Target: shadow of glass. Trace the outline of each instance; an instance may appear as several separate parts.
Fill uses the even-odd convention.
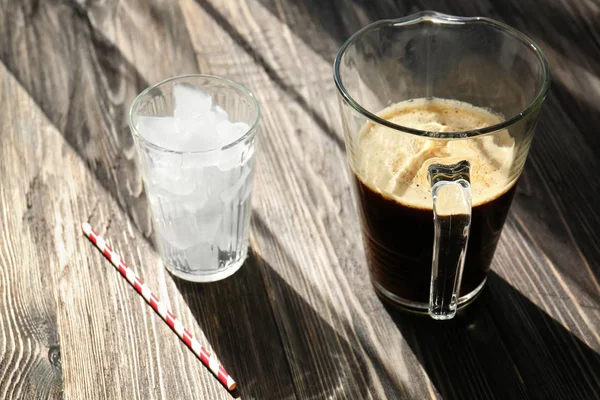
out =
[[[600,355],[583,343],[492,271],[488,279],[487,287],[477,301],[459,313],[455,319],[442,322],[433,321],[427,316],[411,315],[386,306],[391,316],[434,384],[444,399],[597,399],[600,392],[600,381],[597,374],[600,369]]]
[[[348,342],[342,337],[289,285],[284,281],[260,255],[252,252],[240,270],[225,280],[208,284],[195,284],[174,278],[175,283],[220,360],[238,383],[239,392],[235,395],[251,399],[308,399],[343,398],[347,397],[366,398],[368,387],[366,366],[355,360],[360,360]],[[279,314],[273,310],[284,311]]]

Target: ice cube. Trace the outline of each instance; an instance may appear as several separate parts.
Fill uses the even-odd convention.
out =
[[[248,183],[248,179],[250,172],[250,168],[244,166],[241,170],[240,176],[237,180],[233,182],[233,184],[221,192],[220,196],[222,201],[226,204],[231,203],[238,195],[244,186]]]
[[[253,182],[251,177],[248,178],[245,185],[242,189],[240,195],[240,203],[242,203],[249,199],[250,196],[252,192]]]
[[[249,128],[247,124],[240,122],[233,123],[226,121],[222,121],[217,124],[218,133],[222,146],[226,146],[234,142],[243,136],[247,132]],[[223,150],[221,155],[221,159],[219,163],[219,168],[224,171],[234,168],[241,165],[243,153],[248,147],[243,143],[238,143],[233,146]]]
[[[214,113],[216,117],[217,121],[229,121],[229,114],[221,107],[217,105],[214,105],[212,110]]]
[[[219,149],[221,145],[217,132],[217,127],[216,114],[209,110],[195,118],[175,118],[181,137],[181,147],[180,151],[191,152],[205,151]]]
[[[177,213],[179,216],[169,215],[165,215],[157,219],[158,231],[164,240],[172,246],[180,250],[183,250],[199,242],[199,240],[195,234],[195,229],[196,227],[193,219],[188,215],[184,213]]]
[[[195,225],[194,236],[196,237],[197,241],[210,242],[214,241],[220,229],[223,211],[221,205],[222,204],[217,204],[209,199],[207,203],[204,204],[202,208],[195,213],[194,218],[194,227]]]
[[[247,157],[244,157],[244,152],[246,148],[243,144],[239,144],[231,148],[225,149],[222,151],[220,160],[218,166],[220,170],[224,171],[228,171],[239,167],[246,163]]]
[[[218,233],[220,229],[222,217],[222,206],[220,201],[210,201],[212,199],[197,197],[198,202],[192,204],[193,199],[193,195],[182,197],[158,197],[158,204],[154,204],[154,213],[157,224],[157,228],[164,240],[177,249],[183,250],[191,246],[201,242],[215,242]]]
[[[173,90],[174,104],[175,102],[174,112],[174,116],[178,118],[195,118],[211,110],[212,104],[212,100],[211,96],[202,90],[191,85],[183,83],[174,84]]]
[[[178,201],[179,204],[183,209],[186,212],[194,215],[206,205],[209,198],[209,193],[206,186],[203,183],[201,178],[196,181],[196,186],[193,192],[188,195],[181,197]]]
[[[241,166],[242,162],[242,149],[237,148],[233,147],[235,148],[231,148],[223,150],[219,161],[218,168],[222,171],[228,171],[240,166]]]
[[[139,116],[137,121],[136,128],[138,132],[143,138],[152,143],[161,147],[169,148],[169,143],[173,137],[178,135],[179,130],[176,121],[170,117],[161,117]]]
[[[188,266],[191,272],[214,271],[220,268],[219,267],[218,246],[214,243],[206,243],[202,242],[190,247],[185,250],[185,258],[188,264]]]
[[[216,133],[217,123],[217,115],[210,110],[199,114],[195,117],[191,118],[183,118],[177,117],[173,118],[178,126],[178,130],[181,134],[188,135],[194,135],[200,132],[205,132],[209,128],[212,132],[210,133]]]
[[[218,138],[215,134],[214,130],[209,128],[205,131],[198,132],[187,141],[187,151],[192,152],[203,152],[219,150],[221,147]]]
[[[227,213],[230,214],[229,221],[225,222],[223,232],[221,232],[218,238],[218,247],[221,252],[221,259],[230,258],[235,255],[235,251],[238,247],[238,243],[240,239],[239,229],[243,224],[238,220],[241,216],[237,212],[234,214],[231,212]]]
[[[195,174],[197,183],[205,179],[204,173],[203,169],[207,167],[216,166],[220,163],[220,149],[208,151],[183,154],[183,158],[182,169],[183,173],[191,173]]]
[[[204,114],[200,115],[196,118],[151,117],[140,117],[136,127],[138,131],[145,139],[154,144],[166,149],[181,152],[203,150],[210,148],[220,148],[220,142],[216,136],[216,117],[213,112],[209,111]]]
[[[165,151],[159,149],[149,148],[145,150],[150,161],[149,166],[151,168],[157,167],[168,168],[175,168],[180,166],[181,162],[181,155],[177,153]]]
[[[212,151],[220,149],[219,139],[211,135],[209,132],[197,132],[196,134],[186,139],[185,144],[185,152],[203,152]]]
[[[228,145],[236,141],[249,131],[249,127],[246,123],[242,122],[235,122],[225,121],[221,120],[216,125],[217,130],[220,140],[222,146]]]
[[[195,166],[198,164],[191,164],[190,169],[194,175],[195,183],[195,190],[186,197],[181,198],[181,205],[191,212],[197,213],[200,221],[199,227],[201,228],[203,219],[212,214],[223,214],[221,194],[236,182],[236,178],[240,175],[240,171],[222,171],[214,164],[205,166]],[[189,155],[203,158],[205,153]],[[238,175],[231,178],[233,172]]]
[[[193,187],[189,188],[189,184],[188,186],[180,184],[181,176],[179,172],[172,169],[159,166],[155,166],[148,172],[150,184],[155,188],[164,190],[168,193],[172,193],[178,195],[190,193],[193,191]]]

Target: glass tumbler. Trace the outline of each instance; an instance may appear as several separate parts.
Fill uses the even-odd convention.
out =
[[[137,152],[140,169],[151,208],[159,252],[167,269],[174,275],[185,280],[200,282],[216,281],[229,276],[239,269],[248,255],[249,227],[258,125],[260,114],[258,102],[251,92],[239,84],[221,77],[205,75],[189,75],[168,79],[146,89],[135,99],[131,107],[129,121]]]

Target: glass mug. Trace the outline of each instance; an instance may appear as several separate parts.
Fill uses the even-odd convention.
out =
[[[356,33],[340,48],[334,63],[334,79],[339,93],[347,156],[353,178],[371,279],[378,295],[411,311],[426,312],[435,319],[451,319],[458,308],[472,301],[482,289],[532,141],[535,126],[550,84],[548,64],[539,47],[516,29],[486,18],[463,18],[425,11],[401,19],[377,21]]]

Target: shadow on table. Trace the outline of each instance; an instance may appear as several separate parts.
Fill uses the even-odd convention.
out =
[[[480,298],[451,321],[437,322],[426,316],[410,315],[387,306],[389,313],[437,389],[445,399],[597,399],[600,392],[600,382],[597,374],[600,369],[600,355],[563,327],[492,271],[489,277],[487,286]]]
[[[295,36],[299,38],[308,46],[325,60],[332,63],[341,45],[354,33],[369,23],[382,19],[396,18],[408,15],[419,10],[411,1],[394,2],[390,1],[354,0],[330,0],[308,1],[282,0],[258,0],[269,12],[292,30]]]
[[[238,384],[239,390],[234,396],[250,399],[313,399],[335,398],[350,393],[357,398],[365,398],[369,385],[366,367],[358,362],[351,364],[349,360],[360,360],[346,340],[335,332],[333,328],[288,284],[277,273],[261,256],[251,251],[248,259],[238,272],[223,281],[206,284],[195,284],[174,278],[175,283],[221,362]]]
[[[272,82],[276,84],[282,92],[283,92],[296,102],[314,121],[321,129],[324,134],[341,149],[344,149],[344,144],[342,138],[331,128],[324,117],[303,97],[299,91],[278,72],[252,44],[244,35],[242,35],[236,26],[227,18],[208,0],[195,0],[198,5],[208,13],[231,38],[239,46],[262,68]]]

